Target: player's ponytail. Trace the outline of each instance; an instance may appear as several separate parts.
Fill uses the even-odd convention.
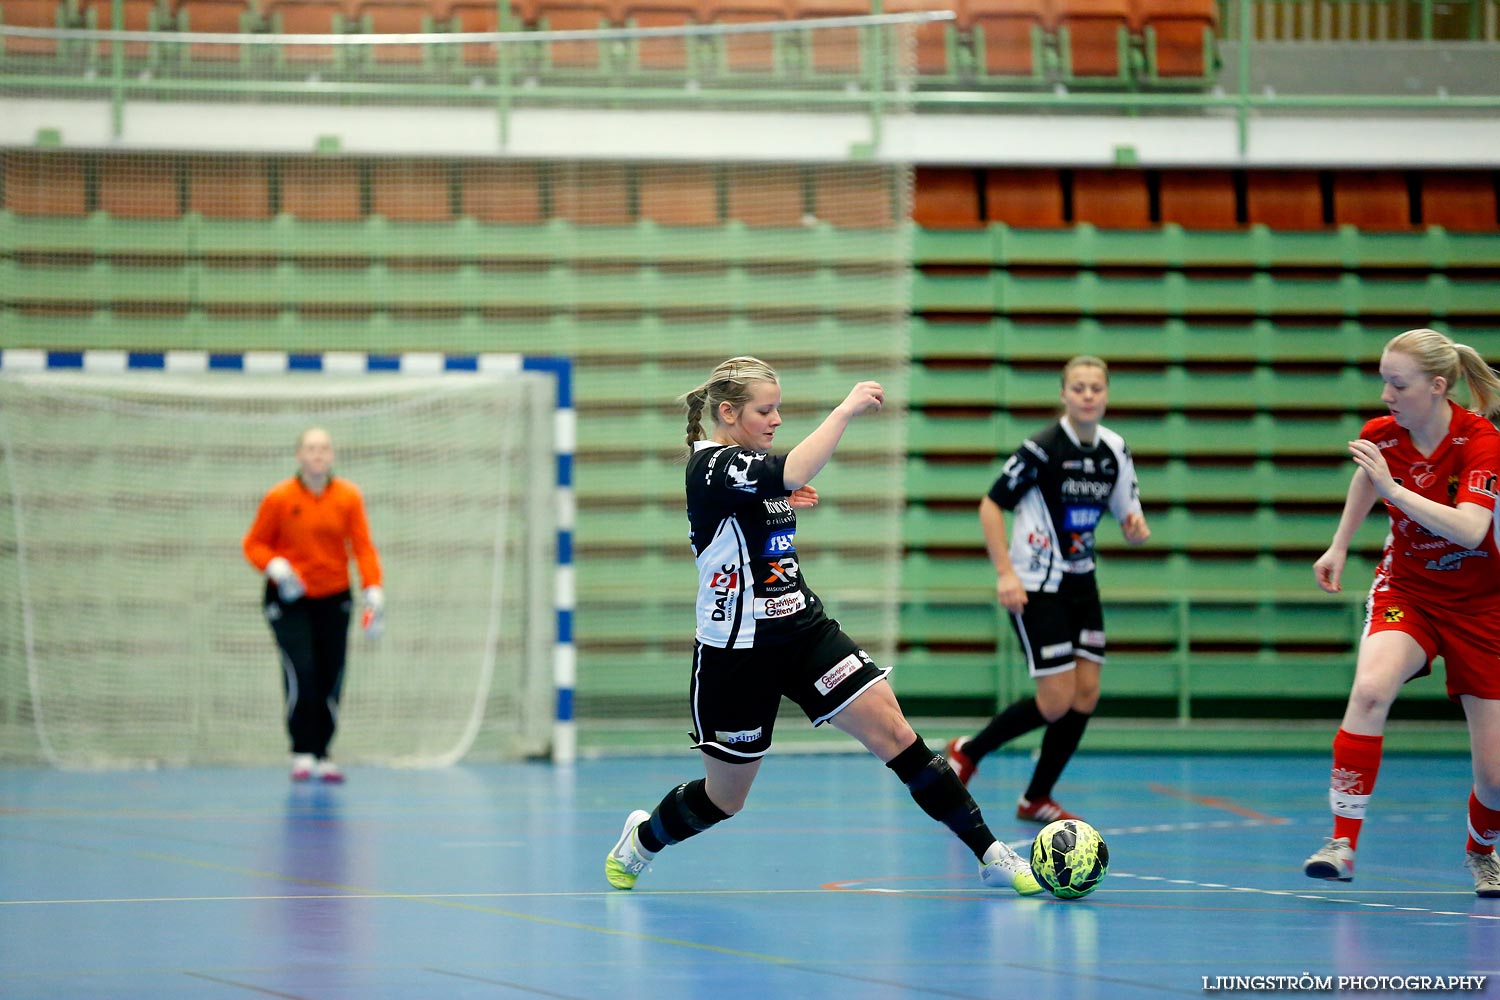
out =
[[[706,381],[678,398],[678,402],[687,408],[686,443],[690,452],[695,442],[706,438],[702,425],[702,416],[706,408],[712,414],[715,421],[719,420],[719,405],[727,401],[736,411],[752,399],[751,385],[763,382],[778,383],[777,373],[765,362],[753,357],[741,356],[728,359],[717,366]]]
[[[1427,377],[1444,377],[1450,394],[1461,378],[1468,387],[1472,410],[1492,420],[1500,415],[1500,377],[1471,346],[1456,343],[1442,332],[1420,327],[1397,335],[1386,344],[1384,351],[1404,354],[1412,358]]]

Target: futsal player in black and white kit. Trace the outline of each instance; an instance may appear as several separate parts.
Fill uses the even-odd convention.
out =
[[[630,890],[655,854],[729,818],[742,808],[768,748],[782,695],[796,702],[815,726],[826,722],[851,735],[889,767],[928,816],[945,824],[976,855],[983,883],[1031,896],[1042,891],[1026,861],[992,835],[971,795],[940,754],[933,752],[909,726],[886,679],[889,669],[879,667],[828,615],[801,573],[796,542],[796,509],[817,503],[817,492],[808,484],[828,462],[851,419],[881,410],[884,389],[876,382],[860,382],[811,434],[784,456],[769,453],[780,418],[781,389],[775,371],[756,358],[736,357],[719,364],[706,382],[682,397],[688,413],[686,489],[690,539],[698,569],[697,628],[690,687],[695,746],[701,753],[706,776],[671,788],[651,812],[633,810],[605,861],[606,878],[613,887]],[[712,418],[712,436],[704,440],[704,412]]]
[[[1063,366],[1061,398],[1065,412],[1059,420],[1026,441],[1009,459],[978,510],[986,545],[997,575],[997,598],[1010,614],[1037,691],[1007,706],[974,737],[949,741],[947,761],[966,785],[981,759],[1004,744],[1043,725],[1047,726],[1029,787],[1018,802],[1016,818],[1042,823],[1080,818],[1059,806],[1051,796],[1056,782],[1073,755],[1099,699],[1101,668],[1105,658],[1105,630],[1095,574],[1095,534],[1106,510],[1116,518],[1129,545],[1142,545],[1151,535],[1142,512],[1133,462],[1122,436],[1100,425],[1108,400],[1107,363],[1094,356],[1078,356]],[[1004,511],[1011,511],[1014,523],[1007,539]]]

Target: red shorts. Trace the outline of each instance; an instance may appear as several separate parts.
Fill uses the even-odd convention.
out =
[[[1366,634],[1395,630],[1410,635],[1424,650],[1428,662],[1416,677],[1430,673],[1433,660],[1440,655],[1444,661],[1448,696],[1454,700],[1465,694],[1485,699],[1500,700],[1500,609],[1431,610],[1389,588],[1371,595],[1367,609]]]

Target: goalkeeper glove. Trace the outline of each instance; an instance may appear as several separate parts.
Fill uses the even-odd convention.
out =
[[[291,603],[301,598],[306,592],[305,585],[285,558],[277,556],[267,564],[265,574],[277,586],[280,599],[283,603]]]
[[[364,606],[361,618],[361,625],[367,638],[371,640],[379,639],[382,635],[384,630],[384,607],[383,588],[379,586],[369,586],[363,590]]]

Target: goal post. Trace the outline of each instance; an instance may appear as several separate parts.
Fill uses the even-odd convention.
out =
[[[0,350],[0,762],[89,767],[269,763],[285,756],[284,701],[273,642],[260,612],[261,583],[239,545],[267,488],[293,473],[296,435],[313,424],[330,430],[338,455],[335,471],[360,487],[385,571],[390,627],[377,643],[353,629],[335,753],[342,761],[427,766],[477,759],[571,755],[572,366],[563,358],[513,355],[52,351]]]

